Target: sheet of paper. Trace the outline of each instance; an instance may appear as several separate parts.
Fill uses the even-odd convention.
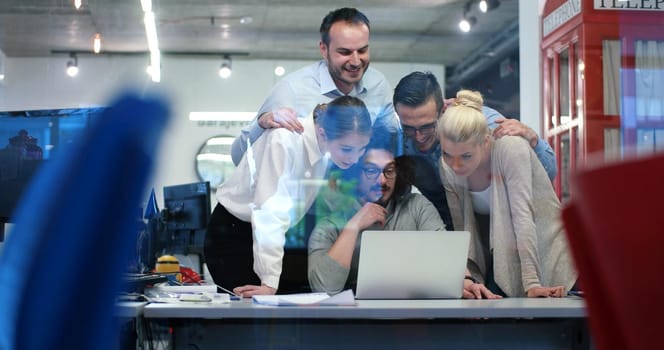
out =
[[[277,295],[257,295],[252,298],[254,303],[265,305],[278,306],[306,306],[321,305],[330,306],[355,305],[354,295],[352,290],[347,290],[330,297],[327,293],[306,293]]]

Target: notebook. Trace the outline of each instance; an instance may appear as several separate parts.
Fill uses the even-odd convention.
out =
[[[362,233],[358,269],[356,292],[356,299],[435,299],[458,298],[462,296],[464,279],[470,239],[470,233],[466,231],[366,231]]]

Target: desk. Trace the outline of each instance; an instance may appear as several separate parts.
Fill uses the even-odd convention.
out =
[[[137,318],[141,316],[144,308],[148,303],[146,302],[117,302],[115,306],[115,316],[119,318]]]
[[[149,304],[144,309],[143,315],[146,322],[165,323],[174,330],[172,342],[175,348],[199,349],[216,348],[229,345],[239,349],[328,349],[351,348],[428,349],[452,348],[521,349],[574,349],[589,348],[590,341],[585,320],[586,313],[583,299],[575,298],[545,299],[508,298],[500,300],[359,300],[357,306],[343,307],[276,307],[252,304],[250,300],[234,301],[228,304]]]
[[[114,314],[120,323],[120,339],[118,348],[127,350],[132,349],[144,349],[143,345],[138,341],[147,337],[143,334],[143,320],[142,315],[144,307],[149,304],[146,302],[117,302],[115,306]]]

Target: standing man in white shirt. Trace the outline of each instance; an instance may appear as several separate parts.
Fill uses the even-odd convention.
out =
[[[306,117],[319,103],[326,103],[340,96],[347,95],[361,99],[369,110],[373,125],[379,124],[396,131],[400,128],[392,103],[392,88],[382,73],[369,67],[370,59],[369,39],[370,25],[368,18],[361,12],[354,8],[340,8],[329,13],[323,20],[320,27],[321,40],[318,46],[323,59],[288,75],[275,85],[250,125],[244,128],[234,142],[231,151],[233,161],[237,166],[247,148],[247,142],[253,143],[266,129],[282,127],[300,133],[304,131],[302,125],[298,118]]]

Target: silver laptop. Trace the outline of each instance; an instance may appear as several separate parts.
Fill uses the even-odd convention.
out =
[[[359,259],[356,292],[356,299],[432,299],[461,298],[469,246],[470,233],[466,231],[364,231],[362,235]]]

